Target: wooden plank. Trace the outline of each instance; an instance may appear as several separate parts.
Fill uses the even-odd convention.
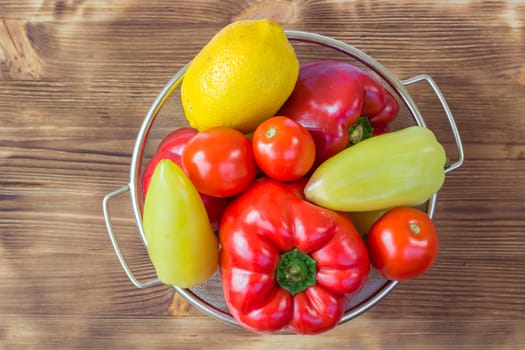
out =
[[[58,348],[65,349],[78,349],[89,343],[101,348],[124,347],[137,350],[146,338],[149,346],[160,349],[182,348],[187,349],[202,349],[203,346],[210,345],[217,349],[265,349],[272,347],[315,349],[321,344],[331,349],[371,349],[397,349],[401,347],[408,349],[419,349],[423,347],[430,349],[470,349],[474,348],[493,349],[515,349],[514,344],[522,344],[525,340],[522,332],[518,330],[523,323],[513,323],[503,319],[498,322],[454,319],[444,320],[424,320],[410,319],[380,320],[361,317],[323,335],[312,337],[305,337],[293,335],[257,335],[201,317],[160,319],[144,318],[117,318],[113,320],[104,318],[34,317],[27,319],[12,318],[10,323],[0,325],[0,329],[5,336],[7,347],[15,349],[29,348],[36,349]]]

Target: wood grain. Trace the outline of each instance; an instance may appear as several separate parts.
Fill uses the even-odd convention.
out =
[[[525,59],[525,3],[521,1],[315,1],[303,0],[219,1],[138,1],[52,0],[30,1],[3,0],[0,6],[0,280],[0,349],[89,348],[170,348],[266,349],[270,347],[412,349],[517,349],[525,343],[522,330],[525,326],[525,199]],[[326,334],[314,337],[252,334],[211,319],[186,303],[170,287],[134,288],[121,269],[108,238],[101,207],[102,196],[128,183],[130,159],[138,129],[154,98],[172,75],[194,56],[216,31],[235,19],[273,17],[287,29],[305,30],[335,37],[362,49],[403,79],[422,73],[430,74],[439,85],[452,110],[462,137],[466,160],[460,169],[449,174],[439,197],[435,219],[440,235],[441,253],[433,268],[422,278],[402,284],[370,311]],[[154,274],[136,230],[127,194],[111,201],[113,223],[126,257],[140,278],[151,278]],[[455,147],[435,94],[422,82],[408,88],[431,127],[451,151]]]

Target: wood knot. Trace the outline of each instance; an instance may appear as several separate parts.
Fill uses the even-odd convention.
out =
[[[518,70],[516,75],[514,77],[514,81],[520,85],[525,86],[525,65]]]
[[[189,315],[189,312],[191,308],[189,304],[177,293],[175,293],[174,292],[172,301],[168,309],[168,314],[172,316],[184,316]]]
[[[297,1],[292,0],[284,1],[270,1],[265,0],[261,1],[255,2],[243,10],[239,15],[235,16],[234,21],[246,19],[261,19],[266,18],[271,19],[280,24],[292,24],[300,22],[300,7]]]
[[[4,76],[14,79],[36,79],[41,77],[42,71],[40,60],[30,43],[27,34],[24,21],[14,20],[3,20],[0,24],[0,73]]]
[[[66,6],[64,2],[62,1],[57,1],[55,4],[55,12],[57,15],[61,15],[64,11],[66,8]]]

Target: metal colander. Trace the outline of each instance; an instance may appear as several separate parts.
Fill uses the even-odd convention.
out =
[[[361,51],[343,42],[324,36],[312,33],[297,31],[286,31],[286,35],[293,46],[301,63],[326,59],[346,61],[372,74],[395,98],[399,105],[399,114],[391,125],[391,129],[395,130],[414,125],[426,126],[424,120],[406,88],[410,84],[422,81],[427,82],[436,94],[443,108],[451,128],[457,150],[456,159],[447,166],[445,172],[451,171],[461,166],[464,157],[459,133],[451,112],[442,94],[433,79],[427,75],[420,75],[403,81],[399,80],[389,71],[379,63]],[[130,193],[132,207],[139,234],[145,246],[147,246],[143,230],[141,212],[143,200],[140,188],[141,176],[149,160],[154,154],[161,139],[176,128],[188,126],[181,103],[180,94],[180,87],[187,65],[173,76],[154,101],[138,133],[132,157],[129,183],[117,190],[106,195],[103,201],[104,216],[111,241],[120,263],[131,282],[138,288],[145,288],[160,284],[157,279],[142,282],[137,279],[124,258],[113,230],[108,205],[110,199],[126,192]],[[219,275],[215,273],[209,280],[204,283],[189,289],[174,287],[176,291],[191,304],[206,314],[231,324],[238,325],[226,306]],[[343,323],[363,313],[383,298],[396,286],[397,282],[384,279],[372,268],[370,275],[364,287],[352,297],[340,322]],[[437,199],[436,193],[422,208],[432,218]]]

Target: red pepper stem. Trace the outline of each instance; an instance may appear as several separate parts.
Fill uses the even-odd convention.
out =
[[[367,116],[363,117],[360,117],[357,122],[350,126],[349,131],[350,139],[350,145],[354,145],[364,140],[373,136],[374,129],[371,124]]]
[[[316,261],[304,253],[296,249],[295,249],[281,255],[276,272],[276,279],[280,286],[288,291],[293,295],[299,293],[307,288],[316,284]]]

